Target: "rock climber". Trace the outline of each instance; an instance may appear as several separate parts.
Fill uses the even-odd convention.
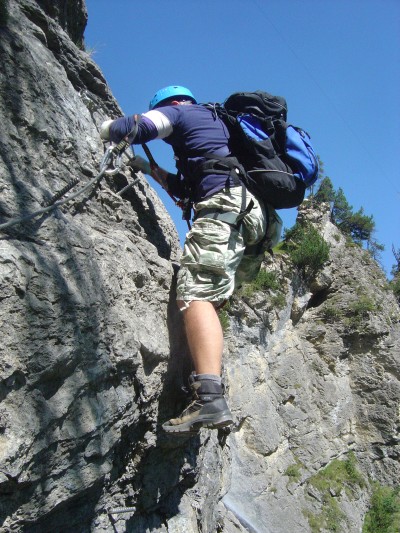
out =
[[[139,115],[130,115],[104,122],[101,127],[101,137],[116,144],[125,138],[132,144],[144,144],[158,137],[173,147],[178,174],[170,173],[160,167],[153,165],[138,155],[132,164],[133,168],[153,177],[162,187],[175,197],[183,199],[189,198],[193,205],[194,217],[192,226],[186,237],[180,263],[177,282],[177,305],[183,313],[186,336],[195,370],[189,379],[193,395],[192,401],[181,415],[163,424],[164,430],[170,433],[188,433],[198,431],[201,427],[218,428],[234,423],[225,397],[221,375],[223,346],[223,332],[217,311],[229,298],[238,285],[253,278],[259,270],[263,256],[263,240],[266,233],[267,219],[265,206],[242,186],[237,170],[233,171],[215,162],[211,165],[209,154],[225,157],[231,156],[228,145],[229,133],[224,123],[209,107],[198,104],[191,91],[183,86],[168,86],[158,91],[150,102],[149,111]],[[134,137],[129,137],[136,123],[137,127]]]

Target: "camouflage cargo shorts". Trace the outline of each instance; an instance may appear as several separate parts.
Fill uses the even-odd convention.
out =
[[[194,300],[204,300],[213,302],[217,305],[228,299],[237,287],[245,281],[250,281],[258,274],[264,255],[265,249],[271,247],[279,240],[282,222],[272,207],[265,207],[252,195],[246,190],[246,206],[253,200],[254,205],[250,212],[244,217],[240,229],[224,221],[202,216],[202,210],[222,212],[240,214],[242,202],[242,186],[226,189],[194,205],[196,217],[191,229],[186,236],[177,283],[177,299],[188,304]],[[267,238],[263,246],[257,246],[266,234],[267,216],[269,220]]]

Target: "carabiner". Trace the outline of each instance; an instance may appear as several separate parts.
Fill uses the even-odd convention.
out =
[[[114,175],[121,171],[122,163],[122,158],[123,152],[117,151],[115,145],[109,146],[104,154],[100,164],[100,171],[109,176]]]

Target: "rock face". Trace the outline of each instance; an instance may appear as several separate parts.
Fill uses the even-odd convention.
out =
[[[330,528],[323,508],[337,511],[336,522],[340,531],[360,531],[368,502],[368,480],[378,480],[383,484],[397,484],[399,473],[399,406],[400,394],[399,371],[399,310],[382,274],[366,252],[347,245],[345,239],[329,221],[329,210],[316,210],[306,203],[301,208],[299,219],[320,229],[330,247],[330,260],[316,276],[301,278],[295,275],[284,257],[270,264],[269,268],[278,272],[286,302],[279,311],[270,303],[274,293],[254,295],[248,303],[239,300],[234,309],[227,360],[231,402],[237,415],[237,428],[230,440],[232,452],[232,484],[221,502],[254,531],[280,532],[289,531],[309,531],[312,523]],[[341,466],[338,461],[350,468],[355,455],[361,476],[346,480],[339,493],[332,494],[321,489],[324,480],[332,487],[338,479],[331,479],[327,465]]]
[[[338,531],[360,532],[371,493],[371,480],[392,486],[399,480],[400,312],[383,274],[365,251],[350,246],[330,222],[328,210],[305,203],[298,214],[301,220],[316,227],[330,245],[330,260],[316,273],[297,271],[284,253],[266,261],[265,268],[276,273],[280,288],[235,296],[229,309],[223,371],[236,424],[231,433],[203,430],[197,437],[172,439],[164,435],[159,425],[182,407],[186,399],[180,389],[191,369],[181,323],[174,301],[174,283],[180,244],[172,222],[147,180],[124,171],[99,183],[54,212],[8,228],[0,234],[0,494],[1,531],[57,532],[121,531],[298,533],[331,530],[333,519]],[[1,82],[0,117],[0,224],[34,211],[75,177],[81,179],[72,192],[89,183],[98,173],[103,149],[97,129],[103,120],[121,113],[99,69],[81,48],[87,15],[83,1],[9,0],[0,31]],[[133,178],[138,180],[128,192],[117,194]]]

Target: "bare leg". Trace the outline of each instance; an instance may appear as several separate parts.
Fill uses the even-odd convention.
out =
[[[193,391],[192,401],[178,418],[173,418],[163,424],[164,430],[168,433],[191,433],[199,431],[201,427],[214,428],[224,427],[233,423],[232,415],[225,399],[222,385],[220,380],[223,345],[223,333],[217,313],[212,303],[207,301],[196,301],[191,302],[189,306],[183,311],[187,338],[196,373],[189,382]],[[182,301],[178,301],[178,305],[182,310],[185,306]]]
[[[196,301],[191,302],[188,308],[183,311],[184,315],[185,328],[189,347],[195,368],[196,374],[206,374],[221,375],[221,366],[223,346],[223,332],[218,315],[212,303],[207,301]],[[177,304],[182,307],[181,301]]]

